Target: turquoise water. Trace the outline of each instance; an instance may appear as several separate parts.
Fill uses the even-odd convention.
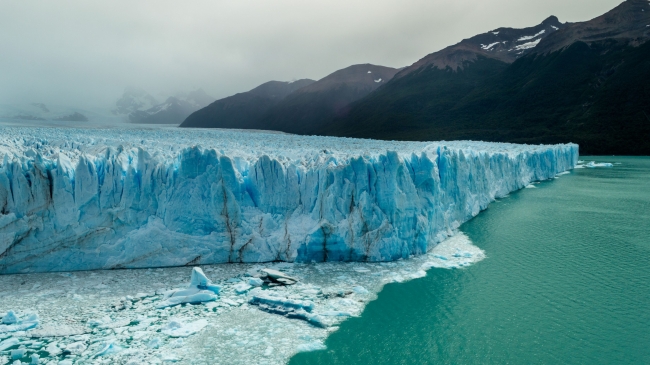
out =
[[[650,158],[597,157],[593,160],[622,163],[612,168],[580,169],[553,181],[539,184],[537,189],[525,189],[494,203],[484,212],[460,228],[487,254],[487,259],[463,270],[431,269],[425,278],[404,283],[387,285],[376,300],[368,305],[361,317],[348,320],[326,340],[327,350],[298,354],[290,361],[291,365],[314,364],[650,364]]]

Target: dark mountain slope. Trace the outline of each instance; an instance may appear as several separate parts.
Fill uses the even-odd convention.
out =
[[[466,139],[528,143],[546,143],[575,142],[580,144],[582,154],[650,154],[650,49],[650,2],[643,0],[629,0],[605,15],[588,22],[570,24],[542,39],[536,47],[510,65],[484,55],[465,60],[455,71],[450,67],[443,69],[431,62],[413,72],[400,72],[389,84],[353,105],[347,117],[338,118],[314,133],[367,138],[417,140]]]
[[[351,66],[333,73],[320,80],[293,93],[277,105],[270,109],[260,121],[259,128],[282,131],[292,133],[308,133],[322,127],[333,118],[346,115],[351,103],[364,97],[391,79],[398,70],[393,68],[366,64]]]
[[[650,46],[650,42],[637,47],[614,41],[605,41],[588,45],[579,41],[566,49],[545,55],[531,54],[508,66],[486,58],[480,59],[458,72],[433,68],[399,79],[353,107],[349,117],[337,120],[319,132],[330,135],[385,139],[424,140],[451,140],[464,139],[526,143],[552,143],[571,142],[580,143],[582,154],[650,154]]]
[[[206,107],[191,114],[180,126],[185,127],[218,128],[226,128],[259,129],[259,121],[266,112],[293,92],[314,82],[313,80],[305,79],[292,82],[287,82],[271,81],[263,84],[247,92],[241,93],[222,99],[216,101]]]

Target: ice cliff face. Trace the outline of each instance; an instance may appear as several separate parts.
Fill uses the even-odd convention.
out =
[[[144,129],[140,130],[98,129],[0,128],[0,273],[172,266],[230,262],[299,261],[370,261],[393,260],[425,252],[495,200],[534,181],[547,179],[574,167],[578,158],[578,145],[532,146],[474,142],[393,142],[215,130]]]

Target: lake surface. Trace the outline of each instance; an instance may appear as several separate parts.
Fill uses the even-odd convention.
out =
[[[492,204],[490,208],[460,228],[486,253],[487,259],[463,270],[431,269],[426,277],[408,282],[387,285],[376,300],[367,306],[361,317],[346,320],[326,341],[327,350],[298,354],[290,361],[291,365],[312,364],[650,364],[650,157],[583,157],[587,161],[622,163],[612,168],[578,169],[553,181],[538,184],[536,189],[525,189]]]

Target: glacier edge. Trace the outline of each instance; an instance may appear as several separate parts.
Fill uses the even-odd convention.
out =
[[[494,201],[535,181],[550,179],[559,173],[573,168],[579,159],[577,144],[538,146],[475,142],[397,142],[230,131],[178,130],[57,129],[49,128],[1,128],[0,147],[0,273],[10,273],[174,266],[235,262],[388,261],[424,253]]]

